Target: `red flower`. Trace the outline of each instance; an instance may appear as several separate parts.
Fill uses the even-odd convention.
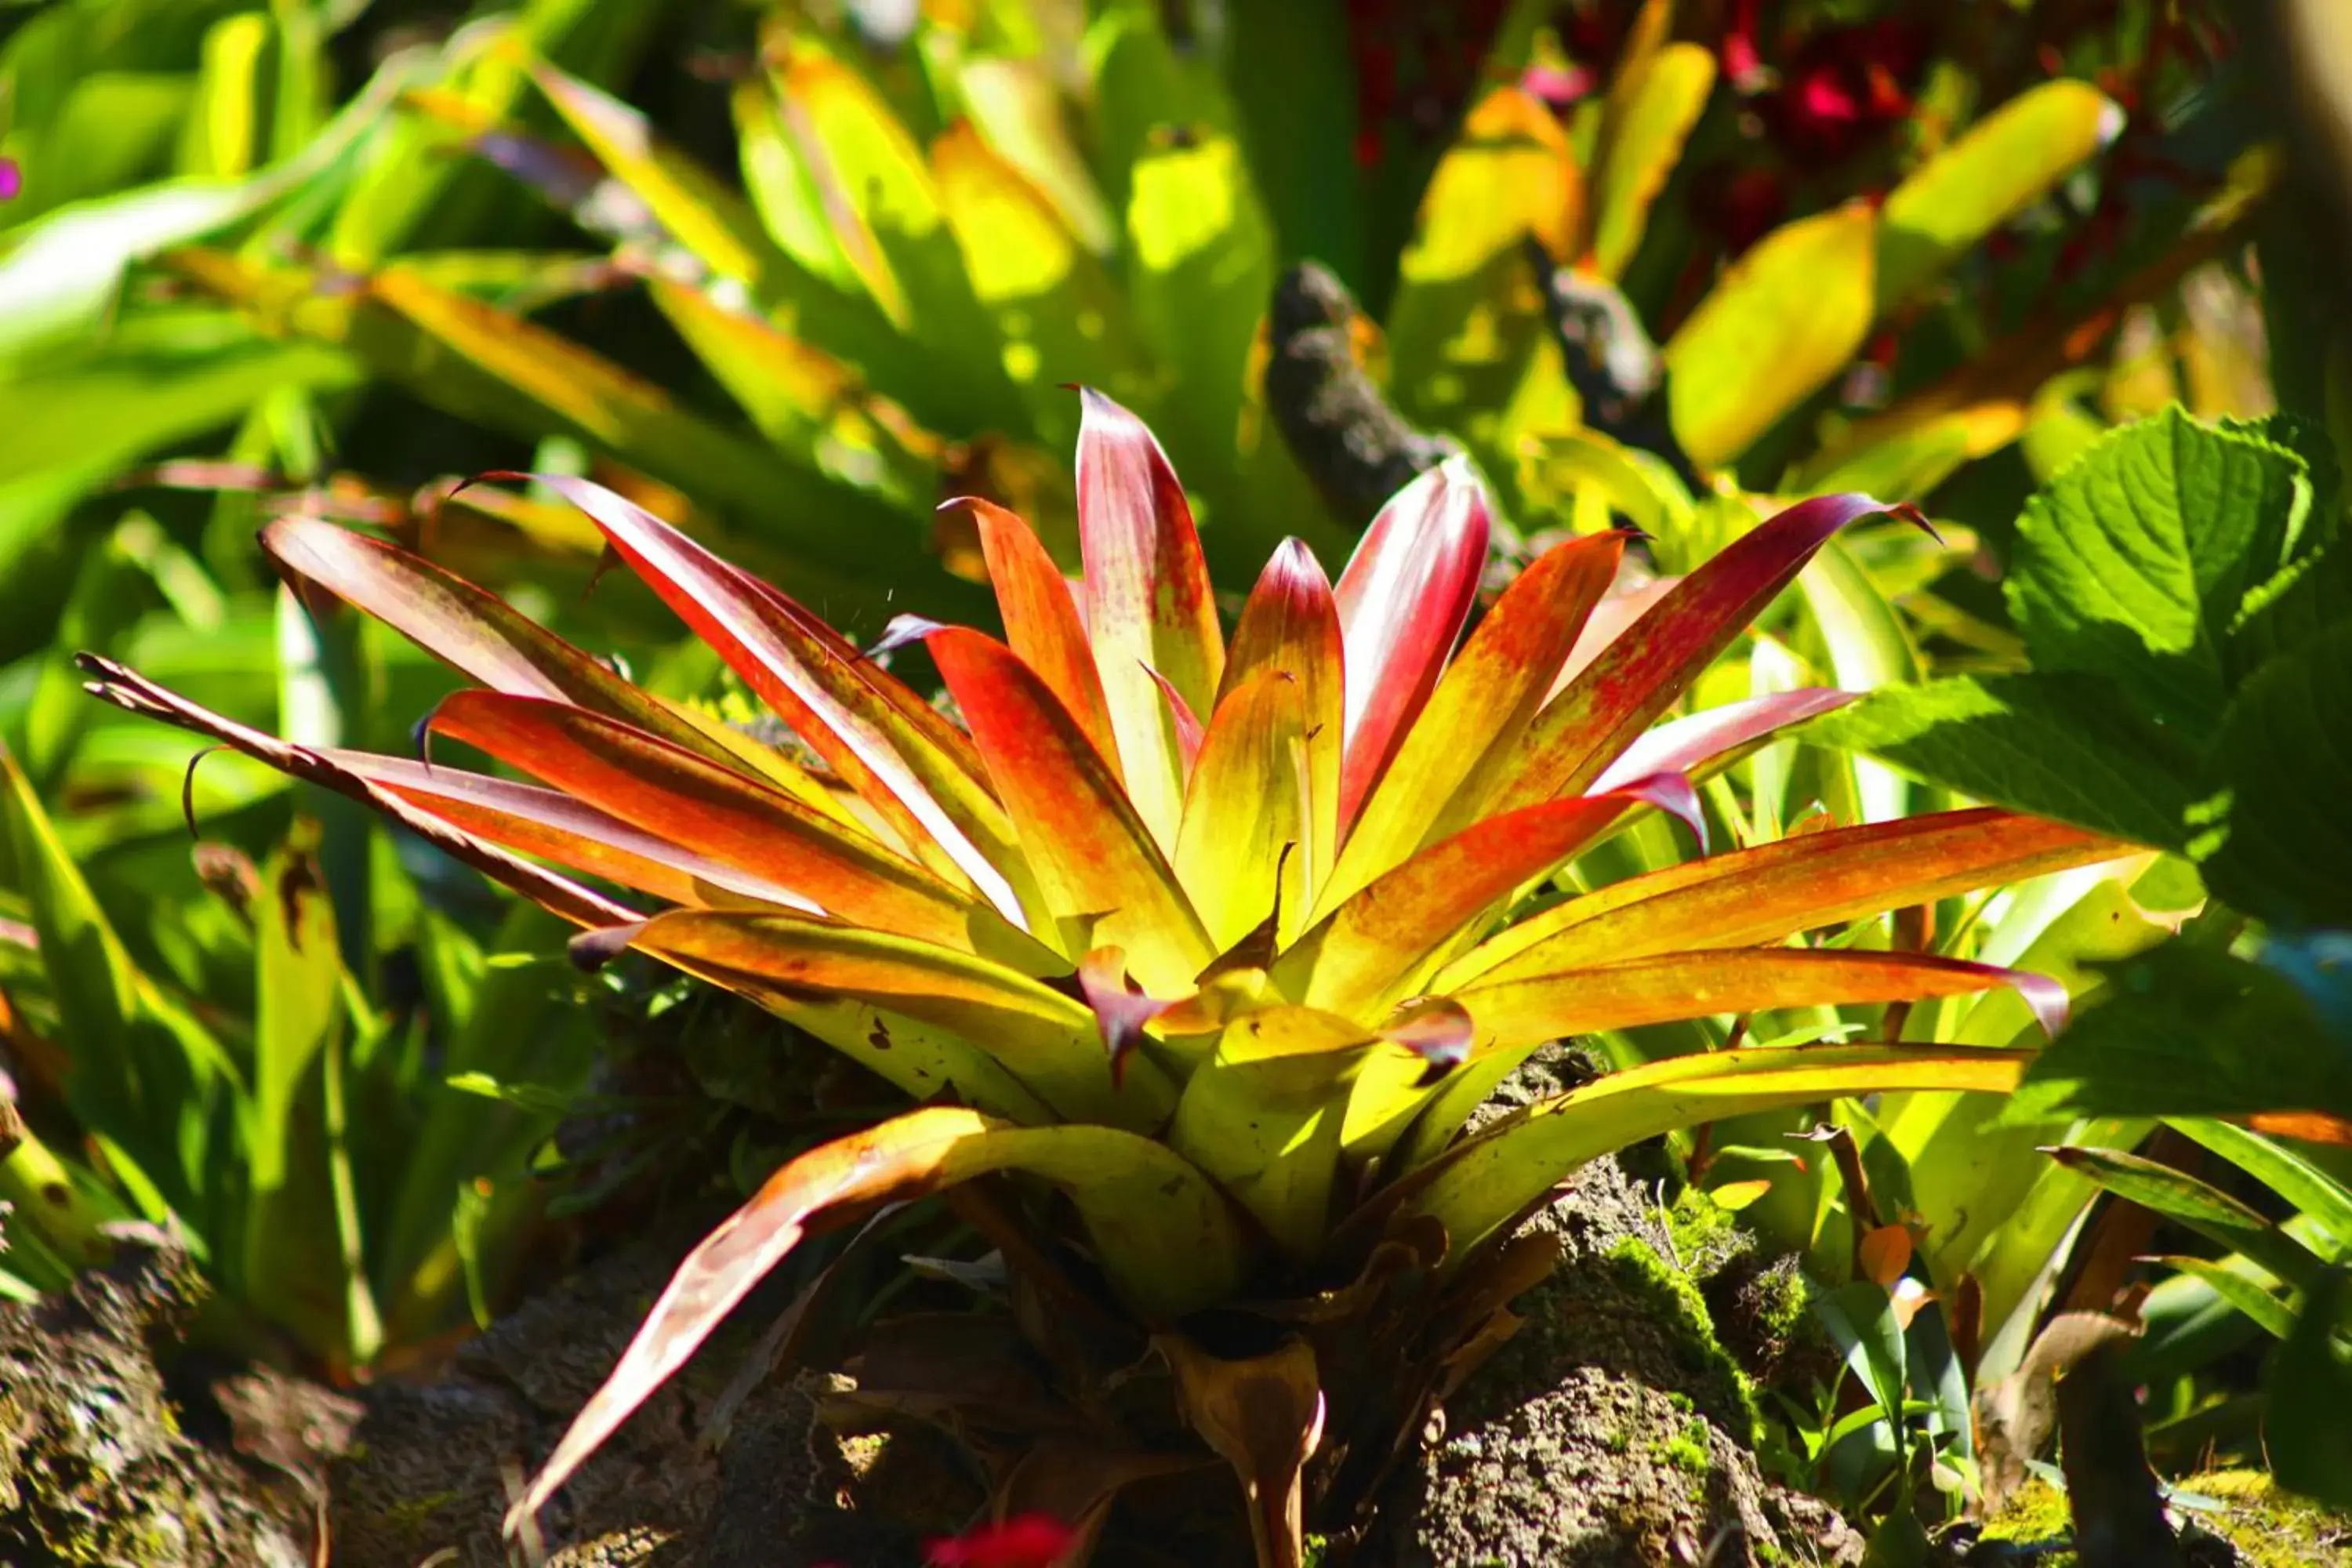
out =
[[[926,1563],[932,1568],[1051,1568],[1077,1541],[1077,1531],[1047,1514],[1032,1513],[997,1523],[983,1523],[957,1537],[935,1539],[926,1544]]]

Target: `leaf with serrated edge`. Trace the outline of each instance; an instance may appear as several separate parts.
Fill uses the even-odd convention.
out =
[[[1195,1169],[1161,1145],[1134,1134],[1101,1127],[1018,1128],[959,1108],[923,1109],[808,1152],[778,1170],[753,1197],[688,1254],[603,1386],[592,1397],[507,1517],[509,1532],[520,1528],[653,1391],[677,1371],[739,1301],[797,1246],[811,1226],[842,1213],[924,1194],[996,1171],[1021,1170],[1053,1183],[1068,1195],[1113,1280],[1148,1319],[1168,1321],[1227,1294],[1239,1283],[1245,1246],[1228,1205]]]

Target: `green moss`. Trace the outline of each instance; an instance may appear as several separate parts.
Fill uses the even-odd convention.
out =
[[[1985,1524],[1981,1540],[2038,1545],[2071,1539],[2071,1514],[2066,1497],[2046,1483],[2035,1478],[2018,1489]],[[2072,1551],[2062,1551],[2036,1556],[2037,1568],[2075,1568],[2077,1559]]]
[[[1760,1337],[1782,1343],[1794,1339],[1807,1326],[1810,1289],[1801,1271],[1794,1268],[1767,1270],[1756,1275],[1749,1299]]]
[[[1689,1474],[1701,1477],[1709,1471],[1712,1463],[1707,1439],[1708,1428],[1703,1421],[1692,1418],[1676,1436],[1659,1446],[1658,1455],[1664,1461]]]
[[[2228,1541],[2253,1568],[2345,1568],[2352,1563],[2352,1521],[2277,1489],[2268,1475],[2255,1469],[2214,1471],[2183,1481],[2179,1489],[2194,1497],[2213,1500],[2225,1505],[2219,1512],[2196,1511],[2194,1521]]]
[[[1676,1260],[1690,1276],[1703,1283],[1754,1245],[1751,1237],[1740,1227],[1733,1213],[1720,1206],[1705,1191],[1686,1185],[1664,1215]]]
[[[1737,1414],[1739,1423],[1730,1435],[1740,1440],[1751,1443],[1761,1421],[1752,1384],[1737,1362],[1718,1342],[1706,1301],[1689,1275],[1663,1259],[1639,1240],[1627,1237],[1610,1247],[1604,1256],[1628,1285],[1636,1287],[1671,1318],[1669,1325],[1683,1367],[1720,1389],[1719,1407]]]

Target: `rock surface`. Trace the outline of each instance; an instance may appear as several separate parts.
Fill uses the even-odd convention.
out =
[[[68,1295],[0,1306],[0,1563],[17,1568],[53,1564],[110,1568],[305,1568],[312,1562],[313,1510],[299,1488],[197,1441],[185,1432],[150,1347],[184,1329],[204,1290],[184,1252],[149,1227],[123,1226],[112,1265],[83,1274]]]
[[[1753,1452],[1755,1407],[1741,1369],[1717,1342],[1696,1282],[1682,1269],[1658,1209],[1613,1159],[1592,1163],[1535,1223],[1559,1231],[1566,1247],[1554,1276],[1517,1303],[1526,1326],[1448,1404],[1444,1433],[1391,1488],[1360,1562],[1371,1568],[1443,1568],[1469,1563],[1557,1568],[1778,1562],[1849,1564],[1861,1561],[1861,1540],[1824,1505],[1777,1490],[1761,1475]]]

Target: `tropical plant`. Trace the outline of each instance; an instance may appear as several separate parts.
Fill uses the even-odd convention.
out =
[[[1152,1331],[1190,1426],[1240,1472],[1263,1559],[1297,1561],[1307,1456],[1328,1445],[1317,1513],[1348,1522],[1429,1399],[1487,1343],[1544,1247],[1512,1242],[1517,1221],[1583,1160],[1691,1121],[1883,1089],[2006,1090],[2030,1055],[2004,1048],[1838,1042],[1729,1050],[1636,1067],[1460,1137],[1487,1091],[1544,1041],[1596,1028],[1798,1004],[1874,1004],[2014,986],[2054,1026],[2061,1001],[2037,976],[1860,941],[1886,910],[2114,855],[2108,839],[2000,811],[1964,811],[1792,836],[1634,877],[1563,901],[1526,896],[1634,813],[1658,808],[1708,832],[1690,781],[1842,697],[1815,689],[1765,696],[1649,728],[1835,532],[1885,509],[1860,495],[1810,500],[1757,524],[1595,652],[1576,647],[1626,543],[1619,532],[1564,542],[1527,569],[1454,651],[1487,555],[1485,493],[1460,461],[1422,475],[1386,507],[1335,586],[1302,544],[1281,549],[1224,637],[1181,488],[1146,427],[1108,398],[1087,393],[1077,451],[1086,581],[1075,593],[1016,516],[971,503],[1011,640],[916,619],[863,655],[802,607],[613,492],[582,479],[546,479],[815,754],[800,761],[645,691],[434,563],[323,522],[281,519],[264,536],[280,568],[387,621],[482,684],[449,698],[425,724],[541,782],[273,740],[92,656],[93,690],[375,807],[585,929],[573,951],[592,963],[634,950],[742,993],[932,1104],[792,1161],[694,1252],[518,1510],[532,1510],[810,1227],[877,1204],[1010,1171],[1061,1190],[1077,1221],[1003,1239],[1076,1300],[1115,1303]],[[940,671],[961,729],[878,662],[918,642]],[[651,914],[512,853],[543,857],[660,900]],[[1344,1363],[1397,1367],[1399,1378],[1321,1380]],[[1858,939],[1788,942],[1829,927]],[[1092,1258],[1075,1273],[1065,1234]]]
[[[340,1378],[483,1320],[516,1280],[546,1203],[530,1163],[556,1119],[550,1105],[520,1106],[444,1087],[459,1075],[538,1085],[560,1104],[581,1086],[592,1059],[590,1015],[573,1004],[577,983],[529,951],[544,943],[547,916],[519,908],[488,945],[441,911],[418,910],[413,939],[421,994],[397,1009],[372,995],[345,960],[314,822],[298,820],[290,838],[259,868],[230,843],[200,843],[194,856],[205,890],[164,912],[207,976],[244,966],[250,978],[241,1005],[221,981],[199,992],[142,965],[102,907],[13,757],[0,749],[0,897],[18,914],[0,933],[11,1143],[0,1163],[0,1193],[9,1206],[6,1285],[13,1295],[59,1288],[110,1254],[110,1224],[136,1217],[167,1226],[186,1244],[215,1291],[198,1336],[215,1349],[284,1360]]]

